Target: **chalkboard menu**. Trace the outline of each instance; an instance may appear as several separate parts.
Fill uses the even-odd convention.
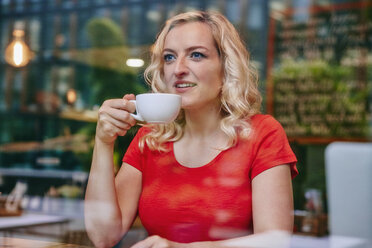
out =
[[[267,110],[283,125],[289,138],[296,139],[314,138],[320,140],[345,139],[366,139],[370,138],[372,105],[371,101],[372,71],[372,1],[323,6],[315,6],[304,9],[289,9],[284,11],[272,13],[269,32],[267,88]]]

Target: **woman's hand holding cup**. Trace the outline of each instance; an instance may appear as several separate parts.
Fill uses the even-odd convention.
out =
[[[136,109],[134,103],[129,101],[135,99],[134,94],[127,94],[121,99],[113,99],[107,100],[103,103],[98,112],[98,118],[96,132],[96,138],[97,138],[104,143],[111,145],[115,142],[117,136],[124,136],[130,128],[136,124],[136,120],[134,118],[130,113],[133,113]]]
[[[165,124],[174,121],[178,115],[181,107],[181,96],[175,94],[159,93],[146,93],[137,95],[136,100],[133,94],[126,95],[121,99],[114,99],[106,100],[99,109],[96,137],[106,144],[113,144],[118,136],[124,136],[129,129],[136,124],[136,120],[143,123],[154,124]]]

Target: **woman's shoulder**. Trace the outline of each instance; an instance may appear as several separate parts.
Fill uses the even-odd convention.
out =
[[[258,135],[259,134],[268,134],[274,132],[284,132],[284,130],[282,126],[272,115],[266,114],[257,114],[253,116],[252,115],[250,122],[250,124],[254,134]]]
[[[251,120],[251,125],[254,126],[261,125],[259,126],[266,125],[280,125],[280,124],[272,115],[266,114],[257,114],[253,116],[252,116],[250,120]]]

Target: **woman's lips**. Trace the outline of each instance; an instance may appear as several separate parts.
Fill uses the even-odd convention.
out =
[[[191,82],[185,81],[177,81],[174,83],[174,87],[176,91],[176,92],[181,93],[185,92],[192,88],[196,86],[196,84]]]
[[[191,87],[195,86],[195,84],[187,83],[181,83],[183,84],[178,84],[174,87],[178,88],[182,88]]]

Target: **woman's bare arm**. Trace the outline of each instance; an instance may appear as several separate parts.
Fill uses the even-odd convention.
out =
[[[88,181],[85,199],[85,222],[87,231],[90,238],[97,247],[111,247],[118,242],[129,228],[134,217],[133,210],[128,211],[128,209],[137,209],[137,204],[135,195],[142,189],[136,187],[141,184],[141,173],[136,169],[130,166],[124,166],[115,178],[113,158],[114,143],[117,137],[125,135],[127,131],[135,124],[135,120],[128,114],[134,110],[134,105],[128,101],[135,96],[130,95],[123,98],[125,99],[113,99],[104,102],[99,111],[91,169]],[[118,197],[118,193],[131,196],[124,200],[123,196]]]
[[[85,222],[87,233],[94,244],[98,247],[111,247],[117,243],[125,232],[122,228],[120,211],[115,187],[113,159],[112,157],[113,147],[110,147],[97,140],[96,141],[93,154],[93,158],[85,198]]]
[[[293,196],[291,174],[289,165],[280,165],[267,170],[256,176],[252,181],[252,205],[253,219],[254,233],[259,233],[272,230],[282,230],[292,232],[293,230]]]

